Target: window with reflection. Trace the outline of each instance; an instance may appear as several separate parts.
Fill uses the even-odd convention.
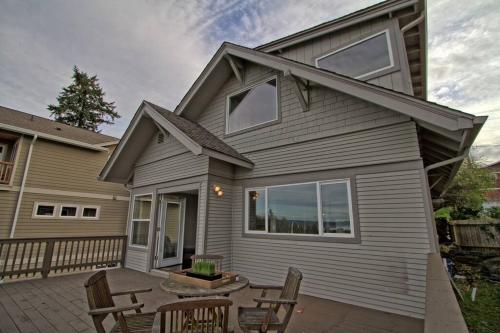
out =
[[[257,189],[246,189],[246,221],[245,229],[247,233],[272,234],[341,237],[354,237],[350,183],[349,179],[325,181],[262,187]]]
[[[266,231],[266,226],[265,222],[266,218],[265,216],[266,212],[265,205],[265,190],[259,189],[254,190],[249,190],[247,193],[248,217],[248,231]]]
[[[277,98],[277,79],[273,78],[268,81],[255,85],[245,90],[232,95],[228,97],[226,133],[231,133],[236,132],[278,119]]]
[[[272,233],[311,234],[318,234],[318,219],[317,192],[315,182],[309,184],[291,185],[271,187],[268,188],[268,211],[269,231]]]
[[[356,78],[360,78],[389,68],[394,66],[389,34],[387,30],[340,49],[327,54],[316,59],[316,66],[339,74],[350,76]]]
[[[131,239],[131,244],[134,245],[147,247],[148,243],[148,239],[150,221],[152,202],[152,195],[139,195],[134,197],[132,222]]]

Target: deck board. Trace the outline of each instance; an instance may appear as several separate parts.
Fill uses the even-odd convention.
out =
[[[92,273],[85,272],[68,275],[63,275],[41,279],[27,280],[0,284],[0,333],[37,332],[67,332],[88,333],[96,332],[89,314],[83,284]],[[357,332],[370,333],[423,332],[423,321],[421,320],[359,307],[309,296],[300,295],[297,310],[290,322],[288,332],[292,333],[311,332]],[[153,293],[138,294],[139,302],[146,304],[143,311],[153,311],[159,306],[177,298],[160,289],[159,284],[163,279],[155,276],[127,269],[114,269],[107,272],[112,291],[147,288],[153,288]],[[247,288],[232,295],[234,304],[230,312],[230,320],[236,332],[240,332],[237,328],[236,315],[238,306],[253,306],[253,298],[258,296],[258,291]],[[117,305],[124,305],[130,302],[128,295],[115,298]],[[105,322],[105,327],[110,328],[114,322],[110,315]]]

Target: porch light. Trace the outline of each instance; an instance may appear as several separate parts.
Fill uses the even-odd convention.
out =
[[[214,188],[214,191],[218,197],[222,197],[224,193],[220,185],[214,185],[213,190]]]

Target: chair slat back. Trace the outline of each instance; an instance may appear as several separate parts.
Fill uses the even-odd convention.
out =
[[[230,299],[223,297],[217,297],[209,298],[204,297],[200,298],[191,298],[177,301],[159,307],[156,311],[160,313],[160,333],[188,333],[192,332],[207,333],[227,333],[228,329],[229,307],[233,304]]]
[[[108,282],[106,276],[106,271],[99,271],[91,276],[84,285],[86,290],[89,309],[92,310],[101,308],[114,307],[115,304],[112,298],[111,293]],[[93,316],[94,323],[99,333],[102,329],[102,321],[107,317],[107,313],[102,315],[97,315]]]
[[[291,266],[288,271],[288,272],[284,286],[280,295],[280,299],[297,300],[299,292],[301,282],[303,277],[301,272],[297,269]],[[290,312],[290,309],[294,309],[292,305],[283,305],[285,311]],[[279,306],[276,310],[276,313],[279,308]]]

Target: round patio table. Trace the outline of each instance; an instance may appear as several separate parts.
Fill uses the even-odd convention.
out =
[[[249,284],[249,280],[247,278],[240,275],[238,281],[216,288],[212,289],[204,288],[172,280],[173,279],[167,279],[160,283],[160,287],[164,290],[168,292],[172,293],[178,296],[178,298],[195,297],[218,296],[228,296],[232,293],[245,288]]]

